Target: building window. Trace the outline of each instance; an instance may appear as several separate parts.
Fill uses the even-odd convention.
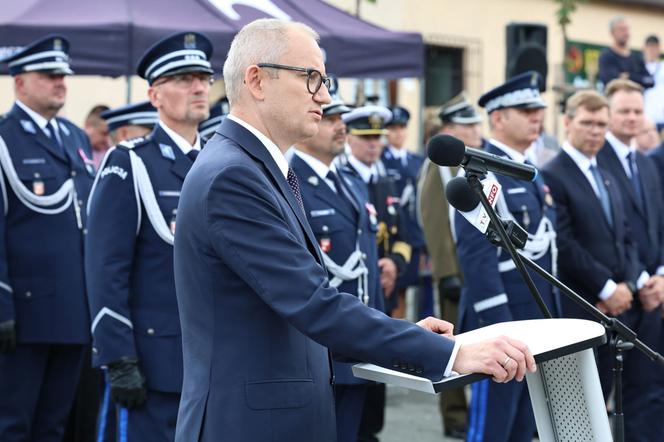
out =
[[[463,49],[438,46],[427,46],[426,51],[425,106],[440,106],[464,89],[463,78]]]

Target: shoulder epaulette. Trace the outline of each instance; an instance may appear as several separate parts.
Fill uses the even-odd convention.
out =
[[[136,138],[131,138],[123,141],[117,144],[118,149],[119,148],[123,148],[128,150],[135,149],[135,148],[147,143],[150,139],[147,137],[134,137]]]

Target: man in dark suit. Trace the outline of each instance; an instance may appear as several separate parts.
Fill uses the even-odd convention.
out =
[[[70,122],[56,116],[66,100],[65,75],[73,74],[68,61],[69,42],[61,36],[52,36],[29,45],[5,59],[14,81],[16,103],[0,122],[0,177],[3,203],[0,212],[0,439],[4,442],[35,440],[50,442],[62,440],[65,422],[72,405],[90,336],[83,267],[83,244],[86,226],[84,208],[94,177],[90,145],[85,133]]]
[[[231,110],[194,165],[183,185],[175,243],[175,276],[183,335],[184,381],[176,435],[177,442],[230,440],[237,441],[337,441],[328,349],[349,358],[371,362],[432,379],[440,378],[450,371],[489,371],[500,380],[522,376],[535,362],[523,345],[509,339],[496,339],[474,345],[458,345],[436,333],[450,333],[450,324],[429,317],[420,326],[389,318],[351,295],[330,286],[317,241],[306,219],[297,178],[283,155],[298,140],[316,135],[322,115],[321,106],[330,102],[323,58],[315,32],[303,24],[263,18],[247,25],[235,36],[224,65],[224,80]]]
[[[630,239],[625,205],[617,184],[617,179],[597,161],[596,156],[602,147],[609,120],[608,103],[601,95],[593,91],[580,91],[568,99],[566,107],[565,124],[567,132],[567,140],[562,147],[563,151],[546,165],[542,172],[555,200],[558,219],[559,268],[561,280],[605,313],[624,319],[638,294],[636,285],[643,268],[638,261],[636,250]],[[598,349],[598,368],[605,397],[611,392],[611,360],[607,344]],[[563,303],[565,315],[590,319],[589,315],[578,305],[566,299]],[[627,422],[633,417],[626,413]]]
[[[615,177],[617,188],[621,194],[625,209],[625,214],[631,237],[635,244],[641,266],[645,270],[635,283],[639,294],[631,310],[625,313],[625,320],[636,332],[644,343],[653,346],[658,342],[661,325],[660,305],[664,296],[664,228],[664,206],[662,202],[662,182],[654,162],[638,151],[632,143],[644,123],[644,100],[641,86],[627,79],[618,79],[609,83],[605,91],[609,104],[610,116],[606,142],[597,156],[598,163]],[[654,370],[662,370],[639,352],[629,352],[625,358],[624,396],[626,419],[626,432],[629,440],[646,441],[660,436],[655,430],[661,415],[650,415]]]
[[[138,66],[138,74],[149,82],[148,97],[159,113],[159,122],[148,136],[125,141],[109,152],[103,162],[90,200],[89,211],[90,222],[86,248],[86,269],[94,343],[93,365],[107,367],[108,384],[100,416],[105,416],[110,397],[118,413],[118,437],[130,440],[173,441],[182,384],[182,346],[173,270],[173,236],[175,232],[178,201],[183,181],[201,147],[198,124],[208,117],[208,96],[212,71],[209,60],[213,47],[207,37],[194,32],[183,32],[161,39],[144,54]],[[104,435],[104,421],[100,419],[99,432]]]
[[[334,158],[343,151],[346,139],[346,127],[340,116],[351,110],[336,97],[332,103],[322,106],[323,116],[317,135],[295,144],[296,149],[291,161],[291,166],[299,181],[307,219],[316,238],[326,267],[331,278],[330,285],[357,297],[367,306],[383,311],[384,305],[379,275],[376,241],[377,219],[371,216],[366,185],[345,166],[337,167],[333,162]],[[368,382],[354,377],[351,370],[352,363],[335,361],[333,367],[335,378],[335,405],[338,441],[357,442],[358,433]]]
[[[460,303],[460,328],[465,331],[496,323],[516,320],[541,319],[543,315],[508,254],[492,245],[481,232],[457,212],[454,216],[454,230],[457,243],[457,252],[464,279]],[[539,93],[539,74],[532,70],[512,78],[482,95],[478,104],[488,112],[491,125],[491,137],[485,151],[522,163],[526,162],[525,151],[538,136],[545,105]],[[472,385],[468,432],[468,440],[515,441],[531,441],[536,427],[527,388],[519,383],[498,384],[481,381]],[[555,258],[555,213],[550,195],[542,179],[528,182],[501,175],[489,174],[489,178],[495,178],[503,188],[497,202],[497,211],[504,219],[511,219],[520,224],[530,235],[523,253],[551,272]],[[552,315],[557,316],[558,304],[555,292],[545,280],[533,274],[533,281]]]

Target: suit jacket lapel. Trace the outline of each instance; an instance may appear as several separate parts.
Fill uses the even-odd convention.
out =
[[[61,161],[66,162],[69,160],[65,157],[55,143],[55,140],[48,138],[44,132],[33,120],[26,112],[15,104],[8,115],[16,119],[19,123],[23,131],[31,135],[37,143],[41,145],[53,156]],[[29,130],[24,126],[25,122],[29,122],[33,130]]]
[[[626,191],[634,208],[639,214],[644,215],[642,211],[642,204],[638,203],[636,195],[631,182],[625,171],[621,161],[618,157],[610,143],[607,140],[597,156],[598,159],[602,164],[619,182],[614,184],[622,186]]]
[[[174,157],[172,160],[171,172],[182,180],[183,182],[193,163],[190,158],[186,156],[178,146],[157,123],[153,131],[152,136],[158,144],[165,144],[171,146]]]
[[[295,197],[292,190],[286,180],[281,171],[265,146],[249,131],[237,123],[227,118],[222,123],[217,130],[217,133],[233,140],[251,156],[263,163],[269,173],[269,177],[273,182],[286,200],[299,222],[303,230],[312,250],[314,250],[319,263],[323,262],[320,253],[317,242],[304,213]]]
[[[611,205],[611,210],[614,222],[614,227],[612,227],[605,215],[600,200],[592,186],[584,174],[572,159],[566,152],[562,151],[563,157],[567,163],[566,168],[572,171],[571,178],[575,180],[577,184],[577,188],[584,191],[591,199],[597,213],[599,213],[609,231],[615,236],[615,223],[617,219],[616,210],[617,210],[615,198],[611,196],[611,191],[607,184],[607,191],[609,194]],[[604,175],[603,177],[605,184],[605,186],[608,181]]]

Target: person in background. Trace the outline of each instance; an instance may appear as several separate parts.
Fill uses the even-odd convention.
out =
[[[653,78],[646,68],[642,57],[637,53],[632,52],[628,45],[630,35],[629,26],[624,17],[616,17],[610,21],[609,28],[612,39],[613,40],[611,46],[602,50],[599,60],[599,66],[598,77],[605,87],[610,81],[618,78],[629,79],[639,84],[646,89],[652,87],[655,83]]]
[[[181,186],[202,147],[197,125],[209,116],[208,97],[213,71],[210,64],[212,45],[208,38],[196,32],[181,32],[162,39],[143,53],[136,72],[149,83],[148,97],[158,112],[159,120],[151,133],[144,137],[126,140],[118,145],[105,157],[95,183],[88,208],[90,222],[86,248],[86,276],[89,292],[89,306],[92,318],[93,365],[107,369],[107,386],[100,416],[107,415],[105,407],[115,407],[118,414],[116,435],[121,440],[173,441],[183,379],[182,345],[173,266],[173,239],[177,224],[177,212]],[[99,436],[106,433],[100,424]]]
[[[615,79],[606,86],[605,93],[609,103],[609,128],[604,146],[597,155],[597,162],[616,179],[616,186],[621,194],[627,226],[637,251],[637,257],[641,271],[631,288],[634,299],[633,305],[624,314],[622,320],[637,333],[639,337],[646,345],[653,346],[658,342],[661,319],[659,306],[664,298],[664,206],[662,202],[662,180],[653,161],[638,151],[632,143],[643,124],[644,100],[641,86],[627,79]],[[651,387],[654,371],[661,369],[640,352],[629,351],[624,357],[623,393],[625,420],[625,431],[628,440],[649,441],[658,439],[658,422],[661,416],[651,414]]]
[[[228,114],[230,109],[229,107],[228,100],[224,97],[210,107],[210,111],[209,118],[199,124],[199,133],[202,139],[203,146],[212,136],[223,120]]]
[[[152,131],[159,120],[158,110],[148,101],[141,102],[127,105],[105,111],[100,114],[108,126],[109,135],[113,145],[116,145],[128,139],[143,137],[147,135]]]
[[[419,272],[426,261],[425,244],[422,229],[418,223],[416,211],[417,191],[417,178],[421,170],[424,159],[421,155],[412,152],[406,147],[407,127],[410,117],[408,110],[400,106],[394,106],[390,108],[393,117],[386,123],[387,135],[387,144],[383,148],[381,159],[387,175],[395,182],[395,188],[403,218],[403,223],[411,250],[411,260],[396,281],[396,292],[391,298],[388,307],[394,317],[401,318],[406,318],[406,291],[408,287],[421,286]],[[422,304],[431,305],[431,300]]]
[[[650,88],[645,89],[644,94],[645,110],[645,115],[656,125],[658,134],[664,127],[664,69],[661,59],[661,48],[659,38],[655,35],[651,35],[646,38],[643,50],[644,60],[647,71],[652,77],[654,81],[654,86]]]
[[[92,148],[92,160],[95,170],[98,170],[100,164],[106,152],[112,145],[106,121],[101,116],[102,113],[109,110],[108,106],[101,104],[99,105],[95,105],[89,112],[85,120],[84,126],[84,130],[90,141]]]
[[[50,36],[28,45],[4,59],[13,78],[15,104],[0,122],[0,148],[9,161],[2,163],[5,210],[0,211],[0,440],[4,442],[62,442],[68,414],[72,408],[82,367],[90,362],[85,355],[90,346],[90,321],[86,297],[83,248],[87,225],[84,209],[94,178],[89,140],[83,131],[67,120],[56,116],[65,103],[67,94],[65,76],[73,74],[69,64],[69,42],[62,36]]]
[[[646,116],[644,116],[642,126],[637,132],[634,141],[636,149],[644,155],[659,146],[662,140],[656,127],[655,123]]]
[[[454,216],[454,230],[457,242],[457,254],[464,278],[464,284],[461,296],[459,325],[464,332],[500,322],[544,318],[543,314],[524,281],[519,275],[509,255],[501,249],[496,249],[479,230],[457,212]],[[486,151],[527,165],[526,151],[539,134],[545,105],[539,93],[539,73],[529,71],[509,79],[503,84],[488,91],[480,97],[479,105],[487,111],[490,120],[491,136]],[[502,187],[496,206],[499,216],[514,220],[528,232],[528,240],[522,253],[551,273],[556,259],[555,207],[547,186],[541,178],[528,182],[497,174],[487,174],[491,178],[497,180]],[[481,381],[472,385],[471,403],[469,409],[468,440],[515,441],[531,442],[535,429],[535,422],[527,388],[519,383],[497,384]],[[559,314],[559,301],[551,285],[531,271],[534,283],[550,313],[556,318]]]
[[[433,275],[437,288],[441,318],[454,323],[458,322],[458,311],[462,285],[462,277],[450,224],[450,208],[445,195],[445,184],[457,174],[457,168],[437,166],[427,159],[423,166],[418,185],[418,210],[428,252],[431,260]],[[453,136],[459,139],[467,146],[480,149],[482,145],[481,126],[482,118],[468,100],[463,91],[442,106],[438,115],[442,126],[431,135],[443,134]],[[447,391],[440,395],[440,407],[445,435],[451,437],[465,438],[467,421],[467,404],[463,387]]]
[[[319,244],[320,250],[331,278],[330,285],[358,297],[364,304],[380,311],[384,311],[384,301],[380,284],[376,240],[377,221],[370,210],[367,187],[364,182],[346,167],[337,167],[333,161],[343,150],[346,138],[346,126],[340,117],[351,110],[337,97],[330,104],[322,105],[323,115],[317,135],[296,143],[294,153],[290,163],[299,181],[307,219]],[[339,442],[357,442],[358,434],[368,382],[352,376],[352,363],[334,361],[333,368],[335,379],[335,407],[337,422],[337,438]]]

